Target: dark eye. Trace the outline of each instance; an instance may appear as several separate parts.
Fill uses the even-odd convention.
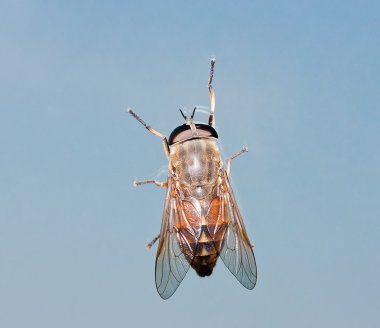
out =
[[[184,124],[180,126],[179,126],[175,129],[172,132],[169,137],[168,143],[171,145],[179,141],[185,140],[191,137],[191,130],[189,126],[185,124]]]
[[[205,137],[211,137],[218,138],[218,135],[215,129],[209,125],[203,124],[196,124],[197,131],[200,136]]]
[[[170,146],[171,145],[177,142],[184,141],[192,138],[193,136],[189,125],[184,124],[173,130],[174,131],[170,134],[168,142]],[[198,135],[198,137],[203,137],[208,138],[206,137],[218,138],[218,134],[214,128],[208,125],[204,124],[197,123],[195,124]]]

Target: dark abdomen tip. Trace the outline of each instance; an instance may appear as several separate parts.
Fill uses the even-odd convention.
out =
[[[217,258],[216,254],[210,254],[212,255],[204,256],[195,256],[191,265],[198,275],[202,277],[209,276],[211,275],[216,264]]]
[[[200,277],[210,276],[211,275],[213,271],[213,267],[207,266],[203,267],[199,267],[195,269],[197,273]]]

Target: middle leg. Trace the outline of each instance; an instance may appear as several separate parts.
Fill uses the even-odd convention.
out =
[[[227,177],[229,177],[231,168],[231,161],[235,158],[242,154],[243,153],[248,152],[248,148],[247,147],[243,147],[241,150],[230,157],[226,160],[226,169]]]
[[[168,182],[161,182],[154,180],[146,180],[144,181],[139,181],[141,182],[135,181],[134,180],[133,184],[135,187],[147,184],[152,183],[159,187],[163,187],[166,188],[168,184],[166,183]]]

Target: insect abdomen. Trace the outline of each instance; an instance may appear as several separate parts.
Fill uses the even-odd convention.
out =
[[[211,275],[214,268],[216,264],[218,256],[218,253],[216,249],[215,244],[210,234],[206,225],[201,225],[201,234],[195,251],[193,260],[191,265],[198,275],[203,277]]]

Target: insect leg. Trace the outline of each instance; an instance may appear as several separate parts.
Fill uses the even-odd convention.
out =
[[[166,136],[153,129],[153,128],[149,126],[136,114],[135,114],[131,108],[127,108],[129,109],[127,111],[150,132],[155,135],[161,138],[163,142],[163,145],[165,153],[168,159],[170,158],[170,150],[168,142]]]
[[[144,181],[139,182],[135,181],[134,180],[133,184],[135,187],[151,183],[153,183],[157,186],[159,187],[163,187],[166,188],[167,186],[167,182],[159,182],[155,180],[146,180]]]
[[[214,67],[216,60],[216,58],[212,58],[211,61],[210,73],[208,82],[208,86],[210,98],[210,107],[209,124],[210,126],[215,127],[215,120],[214,116],[215,108],[215,96],[212,85],[213,75],[214,71]]]
[[[146,248],[149,249],[151,248],[160,237],[160,234],[158,234],[151,242],[146,244]]]
[[[231,162],[232,160],[240,155],[245,152],[248,152],[248,148],[247,147],[243,147],[241,150],[230,157],[226,160],[226,169],[227,177],[229,177],[230,173],[231,166]]]

